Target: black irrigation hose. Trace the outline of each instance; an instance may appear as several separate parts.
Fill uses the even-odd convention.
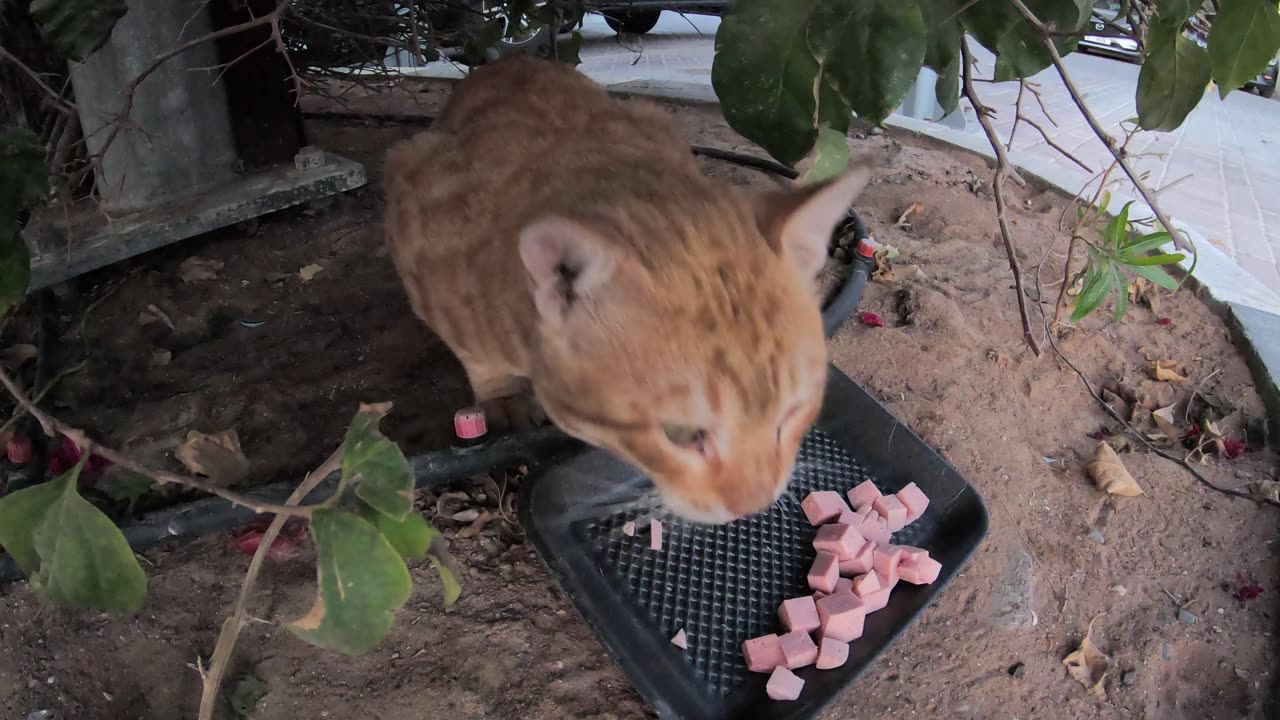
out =
[[[534,464],[580,444],[555,427],[549,426],[528,432],[496,438],[477,448],[439,450],[426,453],[410,460],[417,488],[430,488],[460,478],[523,464]],[[206,497],[145,514],[123,525],[121,529],[133,550],[140,551],[165,542],[186,540],[246,524],[258,515],[254,511],[217,497]],[[823,310],[824,326],[829,337],[852,313],[860,299],[869,269],[868,259],[855,252],[854,271]],[[793,178],[797,176],[793,169],[766,159],[725,150],[695,146],[693,153]],[[265,502],[282,503],[297,485],[296,479],[264,485],[245,491],[245,495]],[[866,226],[851,208],[848,217],[837,230],[838,237],[852,233],[852,248],[868,237]],[[48,326],[49,317],[43,311],[48,308],[54,323],[58,315],[52,310],[54,297],[49,293],[48,299],[42,294],[41,348],[50,347],[56,336],[56,326]],[[9,555],[0,555],[0,586],[23,576]],[[305,498],[303,502],[317,502],[334,492],[338,475],[333,473]],[[52,362],[46,358],[43,364],[46,384],[52,376]]]

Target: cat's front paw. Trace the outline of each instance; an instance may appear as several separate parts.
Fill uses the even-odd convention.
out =
[[[480,401],[480,407],[484,410],[489,431],[499,434],[528,431],[547,423],[547,415],[533,394],[523,393],[522,394],[489,399]]]

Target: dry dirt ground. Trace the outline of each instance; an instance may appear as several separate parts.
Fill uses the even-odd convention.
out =
[[[938,449],[977,487],[992,511],[992,532],[966,571],[922,618],[826,713],[825,717],[1065,718],[1229,718],[1278,716],[1268,700],[1275,685],[1276,512],[1206,490],[1176,465],[1140,451],[1121,455],[1148,495],[1134,499],[1107,499],[1081,471],[1107,419],[1072,371],[1049,352],[1037,359],[1023,344],[983,161],[912,138],[880,134],[856,142],[883,160],[883,169],[858,206],[879,240],[900,249],[895,281],[871,283],[863,306],[888,324],[878,329],[850,320],[830,345],[833,361]],[[381,151],[420,128],[395,121],[312,119],[309,130],[317,144],[366,163],[372,182],[330,208],[265,217],[255,232],[227,230],[124,263],[86,279],[84,298],[65,307],[68,365],[87,352],[87,366],[58,385],[55,405],[63,416],[157,463],[173,465],[172,450],[190,430],[236,429],[259,478],[297,477],[327,456],[360,401],[397,401],[385,428],[410,454],[448,443],[451,412],[469,399],[459,365],[411,314],[381,243]],[[355,660],[312,649],[270,623],[254,623],[242,637],[233,676],[261,679],[269,692],[250,710],[253,718],[640,718],[651,714],[518,534],[490,529],[454,544],[468,587],[453,611],[441,610],[439,582],[428,564],[414,564],[415,592],[383,647]],[[249,560],[220,537],[144,553],[150,585],[146,608],[132,619],[46,608],[21,583],[0,590],[0,716],[86,720],[193,718],[199,690],[195,659],[209,652]],[[1258,417],[1263,411],[1251,378],[1220,319],[1188,290],[1161,298],[1159,312],[1136,306],[1121,324],[1100,313],[1059,343],[1095,384],[1112,383],[1149,403],[1176,403],[1180,421],[1194,390]],[[1057,224],[1066,198],[1036,189],[1012,187],[1011,218],[1034,294],[1037,265],[1052,299],[1066,241]],[[253,612],[270,621],[301,613],[312,595],[311,552],[305,546],[297,559],[271,566]],[[1103,698],[1093,696],[1068,676],[1062,662],[1094,618],[1093,640],[1113,659]],[[1232,461],[1210,459],[1201,469],[1213,482],[1234,487],[1272,474],[1275,456],[1256,450]],[[694,142],[750,150],[709,108],[673,108]],[[426,83],[398,99],[345,98],[356,108],[431,114],[448,90]],[[177,268],[191,255],[223,262],[214,279],[183,282]],[[1146,368],[1155,359],[1178,359],[1187,383],[1151,383]],[[734,182],[764,186],[773,181],[753,171],[708,161],[705,168]],[[29,343],[31,324],[15,323],[4,340]],[[1262,596],[1241,601],[1234,596],[1246,582],[1263,587]],[[893,224],[917,200],[924,206],[903,228]],[[79,336],[77,320],[110,288]],[[307,282],[296,273],[312,263],[324,268]],[[155,321],[151,305],[173,322]]]

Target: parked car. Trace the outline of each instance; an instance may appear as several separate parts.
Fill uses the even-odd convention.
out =
[[[663,10],[668,10],[692,14],[719,15],[729,6],[729,0],[588,0],[583,4],[588,11],[601,13],[605,19],[610,28],[619,33],[642,34],[647,33],[655,27]]]
[[[1085,29],[1086,35],[1079,40],[1078,51],[1121,59],[1133,62],[1140,62],[1142,56],[1127,19],[1119,16],[1121,3],[1103,0],[1094,4],[1091,16]]]
[[[1277,77],[1280,72],[1280,59],[1273,59],[1269,66],[1265,69],[1253,80],[1245,84],[1244,88],[1255,92],[1261,96],[1268,99],[1273,97],[1275,93],[1277,84]]]

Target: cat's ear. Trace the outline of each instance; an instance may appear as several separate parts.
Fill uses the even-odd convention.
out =
[[[616,267],[616,251],[592,231],[573,221],[559,217],[548,217],[531,222],[519,234],[519,254],[529,278],[537,310],[544,319],[555,321],[563,320],[576,303],[598,291],[614,274]]]
[[[832,231],[845,217],[846,211],[867,185],[872,175],[872,164],[864,159],[859,159],[843,174],[829,181],[808,186],[769,193],[757,204],[757,217],[761,231],[772,246],[782,254],[790,258],[804,274],[812,276],[820,271],[825,261]]]

